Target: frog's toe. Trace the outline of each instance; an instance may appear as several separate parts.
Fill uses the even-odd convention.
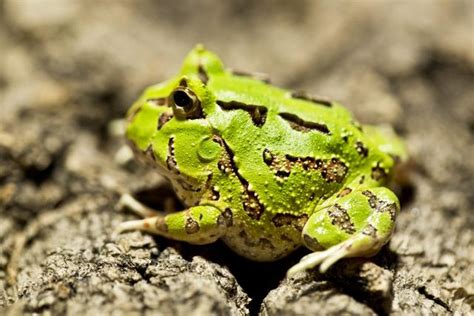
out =
[[[162,212],[156,211],[149,208],[137,200],[132,196],[129,194],[123,194],[120,199],[116,205],[117,210],[127,209],[131,210],[138,215],[144,218],[145,218],[162,215]]]
[[[334,246],[324,251],[318,252],[314,252],[302,258],[299,263],[290,268],[287,273],[289,277],[299,272],[305,271],[314,267],[320,264],[319,271],[324,274],[333,264],[342,258],[348,255],[345,245],[341,244],[341,245]]]
[[[139,230],[143,230],[145,229],[150,225],[145,223],[147,221],[145,220],[133,220],[129,221],[123,222],[118,225],[113,232],[113,235],[118,235],[124,232],[128,231]]]

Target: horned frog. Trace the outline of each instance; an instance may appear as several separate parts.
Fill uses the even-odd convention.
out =
[[[155,166],[162,175],[169,179],[175,191],[187,208],[179,212],[167,213],[151,210],[128,195],[122,196],[121,205],[127,206],[142,215],[144,219],[122,223],[117,231],[140,230],[193,244],[206,244],[222,239],[229,247],[242,256],[258,261],[272,261],[284,257],[302,245],[313,251],[288,271],[289,275],[320,265],[320,271],[324,272],[339,259],[347,257],[367,257],[375,255],[391,237],[400,207],[396,194],[384,186],[391,177],[396,163],[406,158],[403,142],[390,130],[358,124],[347,110],[340,104],[299,92],[290,92],[271,85],[259,76],[226,70],[218,56],[198,44],[187,56],[178,75],[165,82],[148,87],[128,111],[126,135],[137,155]]]

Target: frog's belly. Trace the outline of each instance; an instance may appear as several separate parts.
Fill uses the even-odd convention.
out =
[[[244,257],[257,261],[275,261],[289,254],[301,245],[299,238],[294,236],[290,237],[284,237],[261,233],[257,235],[249,234],[244,228],[236,226],[230,229],[222,239],[233,251]]]

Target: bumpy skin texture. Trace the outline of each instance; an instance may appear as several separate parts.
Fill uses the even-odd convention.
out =
[[[405,158],[403,145],[390,129],[382,129],[358,124],[347,110],[338,103],[318,99],[303,93],[287,91],[273,86],[249,74],[238,74],[225,70],[219,58],[198,45],[185,59],[180,73],[169,81],[149,87],[128,111],[127,137],[138,155],[158,167],[159,171],[170,180],[178,195],[189,208],[181,212],[159,215],[124,225],[123,229],[142,229],[171,238],[197,244],[210,243],[221,237],[228,246],[241,255],[257,261],[269,261],[279,259],[303,244],[314,252],[295,271],[303,270],[327,260],[324,269],[342,257],[374,255],[389,240],[399,208],[397,197],[384,186],[390,178],[396,162]]]

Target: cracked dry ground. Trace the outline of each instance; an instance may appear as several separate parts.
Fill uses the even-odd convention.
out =
[[[203,2],[142,1],[138,2],[46,1],[30,1],[2,0],[0,6],[0,314],[108,314],[265,315],[318,314],[471,314],[474,307],[473,223],[474,187],[474,106],[473,1],[320,1],[262,1],[252,4],[241,1]],[[178,68],[180,59],[197,42],[203,42],[236,68],[269,73],[277,85],[329,95],[345,104],[365,123],[387,123],[396,127],[406,140],[412,157],[408,184],[398,189],[403,203],[394,237],[382,252],[370,260],[344,260],[323,276],[312,271],[287,280],[284,272],[305,253],[304,249],[279,262],[262,264],[246,261],[231,253],[224,245],[192,246],[135,232],[121,235],[116,241],[109,236],[115,225],[134,216],[114,209],[120,192],[131,192],[152,206],[175,201],[171,192],[160,176],[133,162],[121,167],[113,159],[124,140],[109,133],[110,121],[122,117],[128,106],[145,85],[168,78]],[[14,266],[18,272],[16,286],[10,286],[7,278]]]

